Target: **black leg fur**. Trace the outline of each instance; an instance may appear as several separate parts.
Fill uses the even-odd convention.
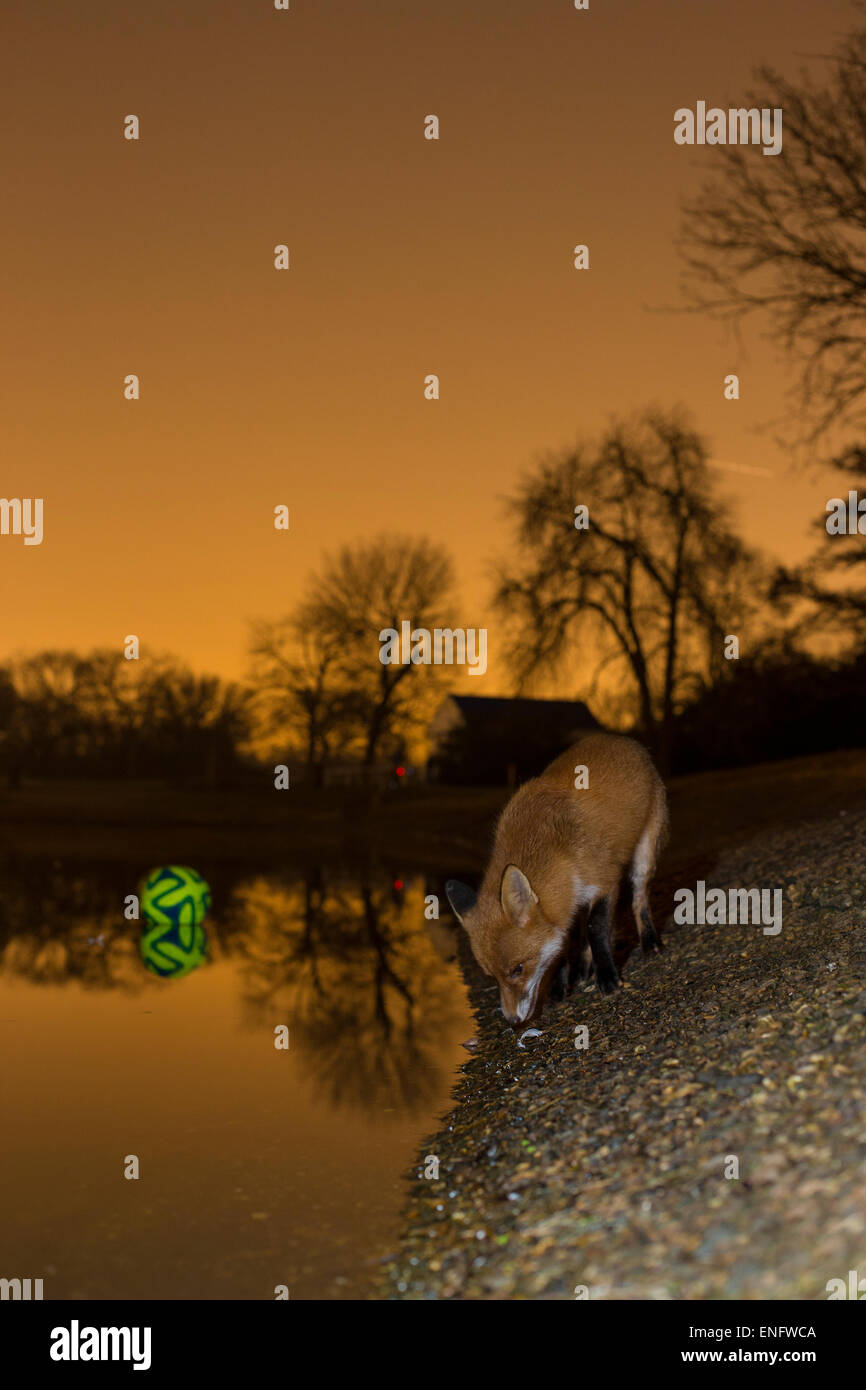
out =
[[[587,936],[591,950],[599,989],[604,994],[613,993],[619,985],[619,977],[611,954],[610,929],[612,915],[610,899],[602,898],[594,904],[590,913],[587,929]]]
[[[662,943],[656,932],[649,909],[645,906],[640,912],[640,938],[643,955],[660,952],[663,948]]]

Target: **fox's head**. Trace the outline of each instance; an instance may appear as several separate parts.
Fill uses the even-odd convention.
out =
[[[452,909],[467,932],[474,956],[485,973],[495,978],[499,986],[501,1007],[506,1020],[515,1029],[528,1027],[541,1013],[554,976],[562,959],[567,933],[544,917],[538,898],[525,874],[513,864],[508,864],[502,874],[498,894],[484,891],[479,895],[460,881],[450,880],[446,883],[446,893]]]

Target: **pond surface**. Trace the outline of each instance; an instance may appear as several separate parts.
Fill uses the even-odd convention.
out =
[[[123,903],[152,863],[20,858],[0,855],[0,1111],[3,1136],[0,1193],[3,1278],[43,1278],[45,1299],[272,1299],[283,1284],[292,1299],[364,1297],[398,1231],[405,1179],[422,1140],[438,1128],[474,1026],[456,959],[451,919],[425,920],[425,897],[432,892],[445,904],[441,881],[377,868],[355,872],[339,867],[273,871],[197,861],[213,890],[206,962],[181,979],[159,979],[145,968],[139,949],[140,925],[123,919]],[[289,1049],[275,1048],[275,1029],[289,1028]],[[123,1176],[130,1155],[138,1157],[140,1177]]]

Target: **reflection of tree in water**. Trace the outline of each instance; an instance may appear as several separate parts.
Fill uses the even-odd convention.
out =
[[[366,873],[357,883],[326,885],[320,870],[300,882],[289,886],[258,878],[238,888],[227,922],[228,949],[244,955],[245,1013],[251,1026],[289,1024],[292,1048],[303,1052],[305,1069],[318,1090],[334,1103],[378,1111],[388,1108],[410,1113],[422,1109],[442,1088],[445,1059],[442,1042],[459,1015],[460,999],[453,970],[439,957],[425,929],[423,881],[414,881],[398,894]]]
[[[117,988],[136,993],[147,983],[135,937],[135,925],[125,921],[118,909],[124,895],[99,878],[69,873],[60,866],[48,866],[39,860],[13,866],[3,865],[0,898],[0,972],[40,984],[56,984],[76,980],[87,988]]]
[[[422,1109],[442,1088],[448,1059],[442,1048],[460,1013],[460,991],[453,971],[435,950],[424,919],[424,881],[416,880],[397,893],[386,875],[367,872],[353,882],[333,880],[319,868],[294,881],[263,877],[243,882],[231,892],[226,881],[219,895],[229,908],[208,923],[209,957],[234,956],[240,968],[244,1018],[256,1030],[285,1022],[290,1028],[292,1049],[303,1054],[304,1073],[329,1101],[382,1113],[386,1108],[409,1114]],[[176,983],[158,981],[145,970],[138,949],[138,924],[123,920],[122,903],[130,887],[128,866],[92,866],[72,872],[63,864],[12,860],[0,864],[0,972],[44,985],[75,981],[90,989],[120,989],[131,994],[146,988],[174,988]]]

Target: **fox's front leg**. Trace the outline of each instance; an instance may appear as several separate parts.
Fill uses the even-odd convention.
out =
[[[564,958],[553,977],[548,998],[552,1001],[562,1001],[570,991],[568,976],[569,967],[567,958]]]
[[[590,978],[593,965],[592,953],[586,934],[585,925],[586,911],[579,908],[573,921],[569,937],[567,957],[567,982],[566,993],[570,993],[576,984],[586,981]]]
[[[587,936],[594,964],[599,990],[604,994],[613,993],[619,985],[619,977],[612,957],[610,941],[610,930],[615,908],[615,898],[609,896],[597,899],[590,912],[587,928]]]

